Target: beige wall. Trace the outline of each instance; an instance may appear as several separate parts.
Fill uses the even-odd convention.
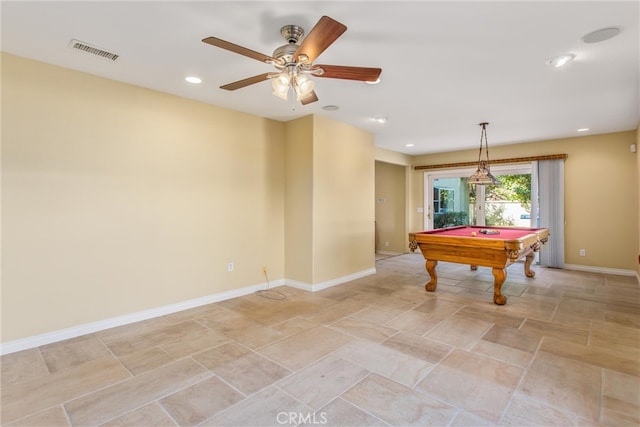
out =
[[[408,155],[397,152],[392,151],[378,147],[375,147],[375,160],[387,163],[399,165],[408,166],[412,165],[413,157]]]
[[[314,190],[313,209],[313,283],[319,283],[358,272],[370,270],[375,267],[374,226],[375,217],[374,198],[374,183],[375,177],[374,158],[375,152],[373,135],[369,133],[345,124],[319,116],[314,116],[314,138],[313,161]]]
[[[496,159],[555,154],[568,154],[565,166],[565,260],[567,264],[637,271],[638,226],[638,165],[637,154],[631,153],[629,147],[637,139],[635,131],[616,133],[491,147],[491,158]],[[414,158],[414,165],[423,165],[473,161],[477,154],[476,150],[461,151],[422,156]],[[410,208],[413,212],[424,204],[423,171],[414,171],[412,201]],[[411,225],[415,231],[423,228],[423,218],[421,214],[412,215]],[[587,257],[579,257],[579,249],[586,249]]]
[[[283,124],[4,54],[2,64],[2,298],[3,342],[226,291],[263,282],[262,265],[267,265],[272,279],[284,278],[284,128]],[[235,272],[227,272],[227,262],[235,262]]]
[[[373,135],[340,123],[310,116],[287,123],[276,122],[9,55],[2,55],[2,343],[8,342],[259,285],[265,281],[261,268],[266,265],[270,281],[329,282],[374,269],[374,150]],[[233,272],[226,271],[228,262],[236,264]]]
[[[285,250],[286,279],[310,286],[374,268],[373,223],[374,148],[372,135],[348,125],[318,116],[308,116],[286,123],[286,193]]]
[[[638,192],[637,197],[638,198],[637,209],[636,223],[640,224],[640,153],[636,152],[635,154],[636,158],[637,185]],[[638,231],[638,235],[637,256],[638,256],[636,268],[638,278],[640,279],[640,226],[639,224]],[[636,130],[636,150],[640,150],[640,125]]]
[[[286,167],[285,180],[285,276],[289,279],[308,284],[313,283],[313,225],[312,221],[314,185],[313,168],[313,116],[307,116],[286,123],[285,128],[286,139],[285,160]]]
[[[406,218],[405,214],[407,205],[405,183],[405,167],[383,162],[375,161],[375,197],[376,203],[375,207],[376,229],[376,252],[391,253],[403,253],[407,251]]]

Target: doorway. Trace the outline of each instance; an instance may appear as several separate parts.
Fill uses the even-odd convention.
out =
[[[375,253],[381,255],[396,255],[406,252],[407,226],[406,212],[407,198],[406,190],[407,166],[375,161],[375,168]]]

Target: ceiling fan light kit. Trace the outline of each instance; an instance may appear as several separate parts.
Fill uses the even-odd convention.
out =
[[[310,96],[314,90],[315,84],[312,80],[308,78],[306,74],[297,72],[294,68],[289,68],[289,69],[275,75],[272,79],[273,94],[278,97],[284,100],[288,99],[289,88],[293,87],[298,101],[300,101]]]
[[[290,85],[290,77],[288,73],[282,72],[272,79],[272,86],[274,95],[287,101],[287,96]]]
[[[315,93],[315,83],[309,76],[370,82],[378,81],[382,70],[378,68],[326,65],[313,65],[313,61],[344,33],[348,27],[324,15],[299,45],[298,43],[304,34],[303,28],[296,25],[287,25],[281,28],[280,33],[287,40],[287,44],[274,49],[272,57],[215,37],[206,37],[203,42],[274,66],[279,71],[270,73],[266,73],[251,77],[221,86],[224,90],[235,90],[270,79],[272,80],[273,95],[287,101],[289,92],[292,87],[296,95],[296,99],[304,105],[317,101],[318,97]]]
[[[295,80],[294,85],[297,96],[297,100],[300,101],[310,96],[314,89],[315,83],[304,74],[297,74]]]

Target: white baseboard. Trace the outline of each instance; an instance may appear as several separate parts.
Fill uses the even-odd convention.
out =
[[[570,264],[565,264],[562,268],[569,270],[573,270],[605,274],[627,276],[634,276],[638,277],[638,273],[633,270],[617,269],[602,267],[597,267],[580,265]]]
[[[63,329],[37,335],[0,344],[0,355],[8,354],[37,347],[48,344],[108,329],[158,317],[205,305],[253,293],[257,291],[284,285],[284,279],[280,279],[267,283],[263,283],[242,288],[218,293],[194,299],[124,315]]]
[[[309,284],[293,280],[279,279],[266,284],[266,282],[238,289],[231,290],[177,303],[124,315],[63,329],[37,335],[0,344],[0,355],[9,354],[76,337],[97,332],[108,329],[158,317],[201,306],[253,293],[259,290],[263,290],[268,287],[272,288],[285,285],[308,291],[314,292],[376,273],[376,269],[372,268],[348,275],[315,284]]]
[[[360,278],[375,274],[377,269],[372,268],[358,272],[322,282],[313,284],[287,279],[280,279],[267,283],[262,283],[238,289],[231,290],[173,304],[141,311],[46,333],[12,341],[0,343],[0,355],[8,354],[100,331],[178,312],[189,309],[253,293],[259,290],[285,285],[312,292],[318,291]],[[570,270],[574,270],[606,274],[628,276],[634,276],[640,280],[638,273],[632,270],[615,269],[599,267],[565,264],[563,268]]]
[[[377,273],[375,268],[368,269],[358,272],[315,284],[311,284],[303,282],[293,280],[289,279],[285,279],[285,285],[304,290],[314,292],[318,291],[343,283],[364,277]]]

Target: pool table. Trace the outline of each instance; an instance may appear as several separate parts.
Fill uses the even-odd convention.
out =
[[[507,298],[501,294],[501,287],[506,278],[506,268],[511,264],[525,257],[524,270],[526,276],[532,278],[536,275],[530,268],[535,252],[539,251],[541,246],[548,241],[549,231],[545,228],[501,227],[463,226],[465,225],[413,233],[409,233],[409,247],[412,252],[419,247],[426,261],[426,269],[430,276],[430,280],[425,286],[426,291],[432,292],[436,290],[437,284],[436,268],[438,261],[442,261],[467,264],[474,270],[479,266],[491,267],[494,278],[494,293],[493,300],[495,304],[502,305],[506,303]]]

